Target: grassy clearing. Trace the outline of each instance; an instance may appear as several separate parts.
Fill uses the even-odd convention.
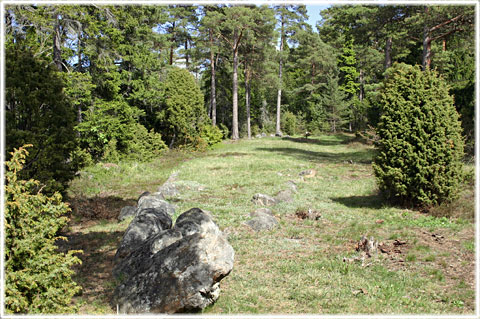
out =
[[[267,138],[226,143],[204,154],[188,155],[180,152],[147,164],[122,164],[112,167],[100,165],[86,169],[72,184],[69,197],[75,210],[69,232],[71,248],[86,250],[83,265],[78,268],[77,280],[84,286],[84,293],[76,299],[83,313],[114,313],[107,302],[114,286],[110,274],[114,252],[129,221],[118,223],[114,220],[122,206],[134,203],[142,191],[155,191],[173,171],[178,171],[183,190],[179,198],[172,200],[177,206],[177,215],[195,206],[211,211],[220,227],[227,234],[236,254],[234,270],[221,284],[222,292],[218,302],[204,311],[208,313],[320,313],[327,314],[350,313],[441,313],[472,314],[474,310],[474,262],[473,185],[465,189],[460,210],[446,217],[444,211],[436,217],[388,205],[378,195],[371,165],[373,150],[370,146],[349,142],[351,138],[345,134],[315,138]],[[298,190],[293,203],[281,203],[272,208],[280,226],[272,231],[256,233],[243,224],[257,207],[250,200],[255,193],[274,195],[285,188],[288,180],[297,182]],[[381,253],[362,264],[344,262],[342,258],[358,256],[354,246],[363,235],[371,236],[393,249],[389,255]],[[310,208],[321,213],[322,218],[316,221],[296,218],[295,211]],[[315,177],[302,179],[298,174],[305,169],[316,169]],[[394,246],[395,239],[406,243],[400,246]],[[199,184],[206,186],[204,191],[195,190]]]

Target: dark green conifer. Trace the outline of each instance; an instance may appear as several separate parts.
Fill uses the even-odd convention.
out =
[[[380,139],[377,145],[377,154],[373,166],[380,189],[387,198],[407,205],[430,206],[453,200],[457,196],[462,174],[462,160],[464,143],[462,139],[460,121],[446,82],[433,71],[428,70],[423,73],[418,66],[414,67],[404,64],[395,64],[388,72],[380,97],[381,115],[377,130]]]

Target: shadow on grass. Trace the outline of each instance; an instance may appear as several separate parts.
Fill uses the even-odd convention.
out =
[[[82,263],[73,267],[75,273],[72,278],[82,289],[80,293],[75,299],[79,298],[84,302],[86,307],[91,307],[93,302],[104,309],[110,309],[109,303],[113,293],[114,287],[114,278],[112,274],[114,263],[114,255],[123,235],[121,231],[97,231],[86,233],[76,232],[67,235],[67,241],[60,240],[57,243],[59,250],[65,252],[71,250],[81,250],[84,252],[76,256],[81,259]]]
[[[334,135],[335,139],[336,140],[328,140],[324,138],[309,138],[299,137],[301,138],[285,137],[281,139],[283,140],[299,143],[316,145],[325,146],[331,146],[344,144],[352,140],[352,137],[345,135]]]
[[[126,199],[116,196],[104,196],[82,197],[79,196],[67,199],[71,206],[74,220],[76,218],[84,221],[87,220],[109,220],[117,218],[122,208],[126,206],[135,206],[137,203],[136,199]]]
[[[286,148],[288,147],[278,148],[273,147],[271,148],[258,148],[255,150],[261,151],[276,152],[281,154],[285,156],[295,157],[299,159],[304,160],[315,162],[324,163],[336,163],[341,164],[344,162],[349,163],[372,164],[372,150],[364,150],[352,152],[344,152],[340,153],[328,152],[324,152],[312,151],[299,148]]]
[[[378,193],[374,195],[357,196],[343,197],[339,197],[331,198],[332,201],[342,204],[350,208],[360,208],[379,209],[383,208],[388,204],[384,200]]]

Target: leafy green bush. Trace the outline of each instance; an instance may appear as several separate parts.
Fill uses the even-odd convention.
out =
[[[463,143],[459,118],[445,82],[433,71],[422,72],[419,67],[415,67],[404,64],[397,64],[389,70],[380,95],[381,114],[377,129],[379,140],[377,144],[377,154],[373,166],[380,190],[390,199],[405,204],[423,206],[429,206],[451,201],[457,197],[462,176],[462,169]]]
[[[282,117],[281,120],[281,125],[283,132],[289,135],[294,135],[296,134],[296,130],[297,120],[295,114],[292,113],[288,111],[284,112]]]
[[[137,160],[150,160],[158,156],[168,148],[162,139],[161,134],[154,132],[153,129],[149,131],[142,125],[137,123],[135,129],[135,133],[133,136],[133,138],[128,145],[128,153],[127,158]]]
[[[212,146],[213,145],[221,142],[223,138],[223,132],[216,126],[214,126],[210,124],[209,124],[202,127],[201,133],[200,137],[206,142],[208,146]]]
[[[221,131],[223,135],[222,139],[228,139],[230,135],[230,132],[228,128],[225,124],[221,123],[218,126]]]
[[[61,194],[55,193],[50,198],[40,193],[32,193],[32,189],[37,189],[39,182],[34,180],[25,181],[18,178],[17,174],[21,171],[28,153],[24,147],[14,151],[10,160],[6,162],[5,185],[5,306],[7,313],[63,313],[75,311],[71,304],[71,297],[81,289],[70,279],[74,272],[70,269],[73,265],[81,262],[78,258],[72,255],[80,251],[71,251],[65,254],[58,252],[54,242],[60,238],[55,234],[68,223],[65,215],[69,210],[68,206],[62,202]]]
[[[165,91],[163,96],[165,96],[164,106],[158,114],[158,119],[162,126],[161,132],[166,139],[170,147],[191,143],[195,143],[200,135],[200,131],[208,119],[204,105],[204,100],[203,95],[193,76],[187,70],[176,67],[172,67],[169,71],[165,83]]]

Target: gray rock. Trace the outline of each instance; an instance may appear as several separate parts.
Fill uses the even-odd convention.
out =
[[[120,313],[171,313],[201,310],[217,300],[220,292],[219,281],[230,273],[233,267],[234,255],[233,249],[208,212],[195,208],[179,216],[175,225],[172,229],[162,230],[147,239],[117,265],[114,270],[114,274],[121,283],[116,288],[112,301],[112,306],[118,306]]]
[[[273,206],[273,205],[277,204],[277,200],[274,198],[270,196],[258,193],[254,195],[252,199],[252,202],[258,205],[267,206]]]
[[[272,211],[268,208],[259,208],[254,211],[255,212],[250,213],[251,218],[252,217],[256,217],[260,214],[265,214],[273,216],[273,215]]]
[[[167,182],[171,182],[169,183],[173,182],[177,181],[177,180],[179,173],[180,172],[173,172],[169,177],[167,180]]]
[[[140,198],[137,205],[137,211],[140,211],[147,208],[156,208],[165,211],[168,215],[173,216],[175,212],[175,207],[171,204],[164,200],[162,194],[156,193],[152,193],[154,194],[147,195]]]
[[[305,170],[299,173],[299,176],[302,176],[308,178],[314,177],[316,174],[316,170],[312,169],[309,169]]]
[[[294,181],[290,180],[286,182],[287,187],[293,191],[293,193],[298,193],[297,185]]]
[[[157,192],[163,196],[165,198],[172,197],[176,197],[180,195],[180,193],[177,187],[177,185],[172,182],[168,182],[168,181],[165,183],[157,189]]]
[[[139,197],[138,196],[137,203],[142,197],[147,196],[152,194],[148,191],[143,192]]]
[[[260,138],[264,137],[260,134],[258,134],[254,136],[256,137],[254,138]]]
[[[166,211],[158,208],[147,208],[145,209],[138,210],[137,214],[130,224],[125,232],[115,256],[115,260],[117,261],[124,258],[150,237],[164,230],[172,228],[172,219]]]
[[[265,133],[261,133],[261,137],[267,137],[267,134]]]
[[[278,225],[278,222],[275,217],[268,214],[258,212],[254,214],[256,217],[246,222],[246,224],[254,230],[258,232],[259,231],[266,230],[270,230],[274,228]]]
[[[278,193],[275,197],[275,200],[278,202],[293,202],[293,192],[289,189],[285,190],[283,190]]]
[[[134,216],[136,212],[136,207],[132,206],[126,206],[122,208],[118,217],[118,221],[122,221],[131,216]]]

